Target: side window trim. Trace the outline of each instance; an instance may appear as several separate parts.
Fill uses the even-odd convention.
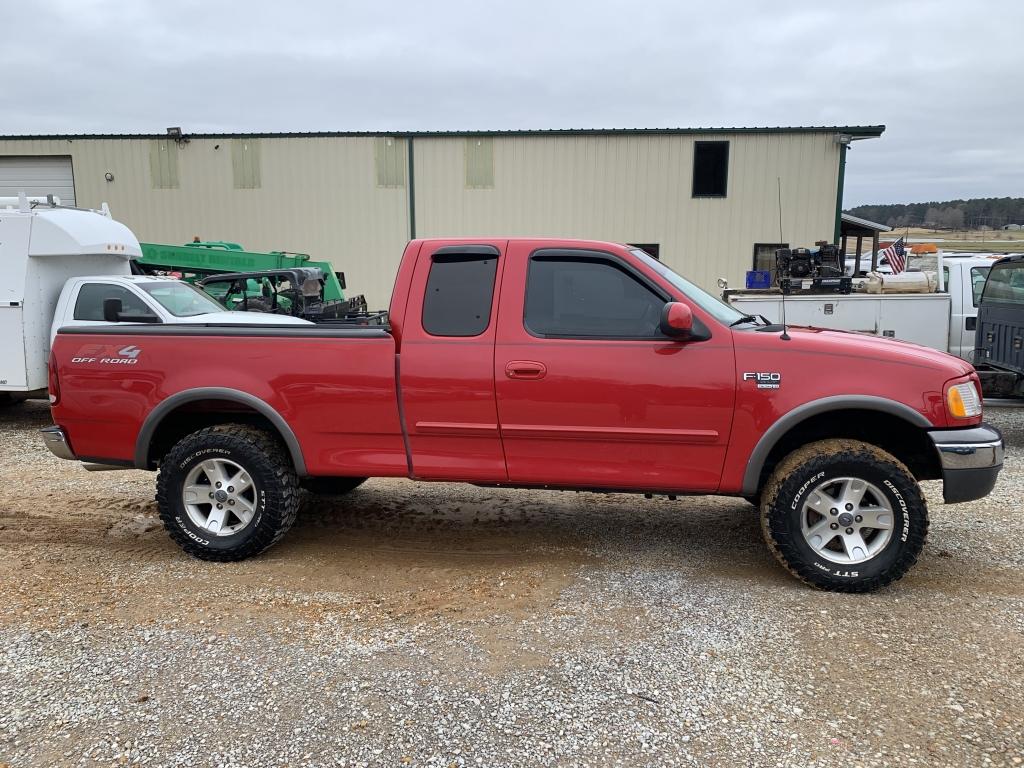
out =
[[[607,264],[622,271],[652,293],[664,303],[675,300],[666,291],[617,255],[607,251],[591,249],[553,248],[539,248],[529,253],[525,289],[523,295],[523,328],[532,337],[546,339],[587,340],[604,341],[663,341],[668,338],[658,333],[648,336],[569,335],[565,334],[546,334],[537,332],[531,329],[527,321],[528,296],[530,287],[530,275],[534,262],[538,260],[567,261],[575,261]]]

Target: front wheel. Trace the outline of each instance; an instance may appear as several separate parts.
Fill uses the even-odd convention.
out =
[[[157,500],[161,519],[173,539],[188,553],[200,559],[220,561],[241,560],[260,553],[281,539],[294,522],[299,504],[298,480],[284,448],[263,430],[240,424],[225,424],[206,428],[186,436],[174,446],[161,462],[157,483]]]
[[[787,456],[776,468],[761,494],[761,523],[766,542],[779,561],[797,578],[818,588],[844,592],[870,592],[899,579],[916,563],[924,544],[928,527],[928,510],[917,481],[903,463],[875,446],[855,440],[826,440],[806,445]]]

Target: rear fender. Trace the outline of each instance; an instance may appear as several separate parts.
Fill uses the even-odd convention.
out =
[[[229,388],[215,387],[189,389],[175,394],[159,403],[147,416],[138,434],[134,455],[134,466],[139,469],[150,469],[149,462],[150,449],[153,438],[164,419],[178,408],[189,403],[207,400],[218,400],[234,402],[250,408],[266,418],[274,427],[285,444],[294,465],[297,474],[301,477],[307,474],[300,444],[292,429],[281,415],[266,402],[246,392]]]

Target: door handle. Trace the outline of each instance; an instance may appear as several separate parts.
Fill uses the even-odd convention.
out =
[[[534,380],[543,378],[547,372],[546,366],[542,363],[533,361],[511,361],[506,364],[505,371],[507,378],[512,379],[530,379]]]

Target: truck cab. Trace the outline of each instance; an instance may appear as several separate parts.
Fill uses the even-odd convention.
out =
[[[114,322],[176,324],[236,324],[307,325],[307,321],[289,316],[252,314],[227,310],[213,298],[195,286],[181,280],[143,275],[93,275],[69,279],[61,294],[53,319],[50,331],[51,341],[61,327],[83,327],[107,325]],[[110,301],[117,302],[112,314]]]
[[[944,286],[950,297],[949,332],[948,352],[970,362],[974,361],[978,309],[982,291],[990,269],[997,257],[978,254],[945,254],[943,264]]]

